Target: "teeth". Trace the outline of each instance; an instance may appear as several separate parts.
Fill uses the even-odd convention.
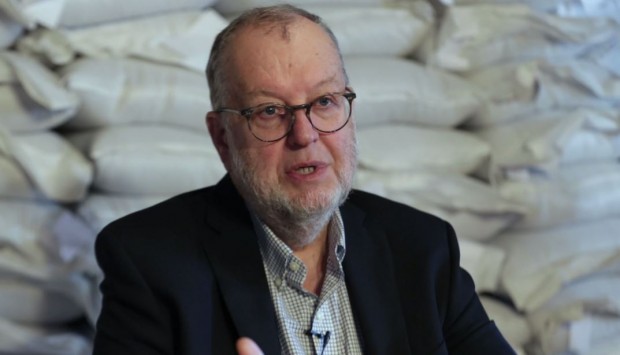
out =
[[[309,167],[305,167],[297,169],[297,172],[300,174],[304,175],[309,174],[313,172],[314,172],[315,168],[316,167],[310,166]]]

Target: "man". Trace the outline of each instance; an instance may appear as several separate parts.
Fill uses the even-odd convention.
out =
[[[207,71],[214,111],[207,113],[207,128],[229,174],[215,186],[187,193],[112,223],[97,237],[97,257],[106,277],[101,286],[104,298],[95,341],[95,354],[234,354],[236,342],[240,353],[257,353],[259,347],[265,354],[513,354],[510,348],[486,315],[476,295],[471,278],[459,266],[458,246],[449,224],[408,207],[359,191],[350,192],[356,163],[356,146],[352,105],[354,97],[334,35],[316,16],[289,5],[251,10],[234,21],[215,39]]]

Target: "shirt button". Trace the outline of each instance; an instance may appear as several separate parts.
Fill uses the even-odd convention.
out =
[[[294,272],[297,272],[299,270],[300,266],[297,262],[291,261],[289,264],[289,269]]]
[[[316,319],[316,320],[320,321],[322,317],[322,313],[321,312],[317,312],[315,317]]]
[[[282,279],[278,278],[275,278],[274,282],[277,287],[281,287],[282,283]]]

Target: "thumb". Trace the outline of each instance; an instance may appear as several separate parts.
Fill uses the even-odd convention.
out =
[[[236,349],[239,355],[263,355],[263,353],[256,343],[252,339],[245,337],[241,337],[243,338],[238,339],[236,343]]]

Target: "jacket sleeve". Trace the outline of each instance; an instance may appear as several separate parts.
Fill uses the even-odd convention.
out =
[[[95,248],[98,262],[104,274],[104,279],[100,287],[103,297],[102,309],[97,324],[97,330],[94,342],[94,355],[110,355],[139,354],[143,355],[158,354],[172,354],[170,320],[162,304],[153,293],[145,279],[142,271],[137,267],[130,251],[125,247],[122,232],[108,227],[98,236]]]
[[[447,236],[450,259],[449,266],[450,271],[449,290],[447,298],[446,314],[443,326],[445,344],[450,355],[493,355],[516,354],[501,334],[493,321],[489,319],[475,291],[475,287],[472,279],[468,273],[460,267],[460,255],[457,240],[453,228],[446,222],[448,231]]]

